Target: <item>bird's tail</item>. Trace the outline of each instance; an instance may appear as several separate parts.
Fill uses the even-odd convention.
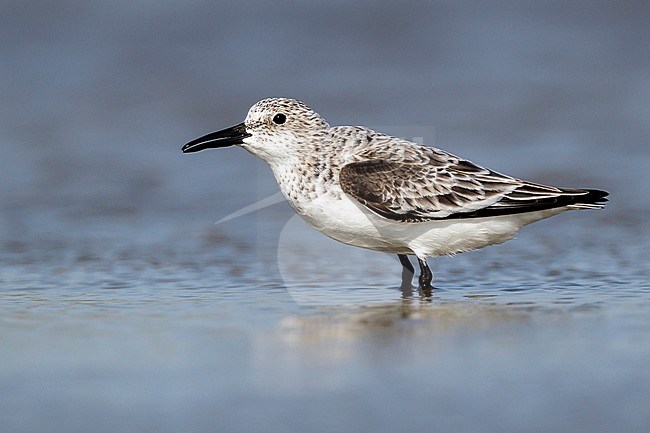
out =
[[[610,194],[606,191],[593,189],[587,189],[583,190],[564,190],[571,193],[571,202],[567,204],[567,207],[571,209],[602,209],[606,204],[608,200],[606,197]]]

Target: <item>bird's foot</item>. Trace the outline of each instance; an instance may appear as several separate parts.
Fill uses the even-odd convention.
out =
[[[420,284],[418,288],[420,295],[422,299],[429,299],[432,297],[432,293],[435,288],[429,283],[425,283],[427,284]]]

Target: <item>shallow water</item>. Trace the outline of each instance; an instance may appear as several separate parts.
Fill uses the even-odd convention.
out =
[[[2,77],[0,223],[0,430],[9,432],[254,431],[647,432],[650,428],[650,225],[646,217],[650,211],[650,96],[647,5],[579,2],[541,7],[437,2],[406,9],[393,2],[272,7],[262,2],[252,7],[210,3],[153,5],[61,2],[48,6],[8,1],[0,18]],[[238,148],[183,156],[179,146],[197,135],[240,122],[253,101],[272,95],[299,96],[336,124],[354,123],[434,144],[503,172],[545,183],[609,189],[612,201],[605,210],[566,213],[523,229],[514,241],[475,252],[430,261],[438,290],[427,300],[400,279],[400,265],[394,256],[342,246],[312,231],[282,203],[215,225],[225,216],[278,191],[266,166]],[[376,27],[385,21],[397,27],[394,33]]]

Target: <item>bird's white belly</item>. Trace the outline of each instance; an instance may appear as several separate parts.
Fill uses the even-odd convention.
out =
[[[563,208],[540,212],[481,218],[455,219],[414,223],[399,222],[376,215],[359,203],[344,194],[337,196],[327,194],[307,203],[301,203],[300,209],[294,206],[303,219],[320,232],[340,242],[359,247],[388,252],[403,254],[415,254],[421,257],[428,257],[455,254],[480,248],[490,245],[501,243],[513,238],[519,228],[536,221],[563,212]]]

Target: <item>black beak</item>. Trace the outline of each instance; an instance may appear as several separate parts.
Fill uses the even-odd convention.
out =
[[[246,130],[245,124],[242,123],[235,126],[219,131],[208,134],[189,142],[182,147],[182,153],[188,153],[197,152],[205,149],[226,147],[237,144],[242,144],[243,140],[244,139],[251,136]]]

